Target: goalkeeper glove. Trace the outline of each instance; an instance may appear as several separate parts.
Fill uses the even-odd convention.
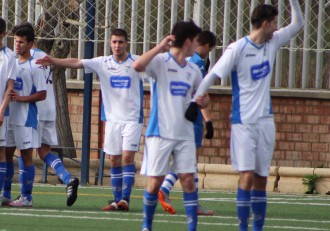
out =
[[[206,127],[206,131],[205,138],[208,139],[212,139],[214,135],[214,131],[212,121],[208,120],[210,121],[208,121],[205,123]]]
[[[185,118],[190,121],[193,122],[197,119],[198,111],[198,106],[196,102],[190,102],[189,106],[188,107],[185,112]]]

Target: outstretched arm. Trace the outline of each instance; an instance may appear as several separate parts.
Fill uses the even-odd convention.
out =
[[[175,36],[173,35],[168,35],[162,40],[160,44],[157,45],[153,48],[141,56],[134,62],[132,66],[136,71],[141,72],[145,71],[146,66],[147,66],[154,57],[158,54],[169,50],[170,46],[170,42],[174,41],[175,40]]]
[[[303,28],[304,24],[304,20],[302,12],[298,0],[290,0],[292,19],[291,17],[291,22],[287,27],[291,33],[292,38],[294,36]]]
[[[79,69],[84,67],[81,60],[76,58],[69,58],[63,59],[55,58],[48,56],[43,57],[45,58],[38,59],[37,58],[36,63],[41,65],[44,66],[48,66],[53,65],[62,67],[69,68]]]

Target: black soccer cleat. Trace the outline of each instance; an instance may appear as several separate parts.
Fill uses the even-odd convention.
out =
[[[79,183],[79,179],[77,178],[71,178],[68,185],[66,189],[67,195],[67,206],[72,206],[75,202],[77,198],[77,194]]]

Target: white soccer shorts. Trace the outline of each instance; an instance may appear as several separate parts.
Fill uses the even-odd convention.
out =
[[[40,147],[37,130],[31,127],[28,127],[16,125],[9,125],[8,127],[7,138],[6,143],[7,141],[7,147],[15,147],[20,150],[23,150],[33,148],[38,148]]]
[[[233,124],[231,130],[231,160],[234,171],[254,171],[259,175],[265,177],[269,175],[269,170],[271,163],[273,155],[275,142],[275,126],[273,117],[266,117],[260,119],[257,123],[251,124]]]
[[[42,144],[46,144],[52,146],[57,145],[58,143],[56,127],[56,125],[55,121],[47,121],[41,120],[39,121],[38,122],[38,131],[39,143]]]
[[[105,153],[111,155],[122,155],[123,150],[128,151],[138,151],[140,146],[140,142],[143,125],[144,124],[133,121],[131,121],[124,123],[117,123],[106,121],[105,126],[105,131],[104,146],[103,148]]]
[[[7,131],[8,129],[8,117],[6,116],[4,116],[4,118],[2,126],[0,128],[0,146],[2,147],[6,146]]]
[[[196,149],[194,140],[189,141],[185,140],[175,140],[167,139],[159,137],[146,137],[145,142],[145,147],[143,161],[141,169],[141,174],[149,176],[165,176],[170,169],[179,174],[182,173],[196,173]],[[172,163],[172,166],[169,164]]]

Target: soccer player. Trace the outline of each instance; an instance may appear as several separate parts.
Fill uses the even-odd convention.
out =
[[[238,170],[240,175],[237,194],[237,211],[239,223],[239,230],[244,231],[248,230],[248,225],[250,210],[252,207],[253,219],[253,230],[258,231],[263,229],[265,219],[267,199],[266,194],[266,186],[275,143],[275,127],[271,104],[270,88],[272,71],[276,53],[282,46],[286,44],[302,29],[304,22],[302,14],[298,0],[290,0],[292,18],[290,24],[282,29],[278,30],[277,26],[278,10],[274,6],[266,4],[258,5],[253,11],[251,17],[252,30],[249,35],[229,45],[229,46],[210,72],[205,78],[199,87],[194,99],[205,92],[213,83],[216,78],[225,78],[230,75],[232,80],[233,100],[231,136],[231,159],[234,170]],[[190,120],[194,120],[196,116],[196,105],[193,101],[186,112],[186,118]]]
[[[126,51],[128,44],[128,37],[126,31],[118,28],[112,31],[110,38],[110,44],[113,55],[81,60],[73,58],[61,59],[47,57],[38,60],[38,63],[45,65],[56,65],[71,68],[85,68],[85,72],[90,73],[95,73],[99,76],[100,80],[101,91],[106,119],[105,131],[104,150],[110,157],[110,167],[111,182],[114,198],[115,199],[102,209],[105,211],[120,210],[125,211],[129,210],[130,195],[134,184],[136,170],[134,161],[135,153],[139,148],[140,144],[140,140],[143,124],[143,112],[142,108],[143,90],[142,77],[131,66],[138,56],[131,54]]]
[[[32,192],[35,173],[35,168],[32,157],[34,148],[39,148],[40,144],[39,144],[37,128],[38,125],[37,110],[36,102],[46,99],[46,86],[44,76],[44,71],[40,66],[36,65],[30,53],[30,50],[34,43],[34,30],[31,24],[27,23],[23,23],[14,27],[13,30],[16,52],[18,56],[17,60],[18,68],[18,73],[14,87],[10,94],[11,98],[10,109],[11,113],[9,118],[10,122],[8,130],[7,145],[6,152],[7,162],[12,162],[14,153],[17,147],[20,151],[21,155],[19,163],[21,188],[21,195],[15,200],[8,205],[15,207],[32,207]],[[6,181],[12,179],[11,175]],[[10,199],[10,195],[6,198]]]
[[[16,59],[13,51],[8,48],[4,45],[3,40],[7,34],[6,29],[6,23],[4,19],[0,18],[0,74],[0,103],[1,101],[0,110],[0,193],[3,186],[4,179],[6,176],[7,167],[10,171],[14,171],[13,161],[7,165],[5,153],[6,139],[8,123],[8,117],[6,113],[5,113],[10,100],[10,96],[9,94],[14,87],[14,83],[16,79],[17,72]],[[0,207],[4,202],[4,205],[7,201],[7,198],[1,195],[0,196]]]
[[[208,70],[207,69],[205,60],[215,45],[216,43],[216,38],[214,34],[207,30],[203,30],[198,36],[197,40],[198,44],[194,53],[193,56],[189,57],[188,60],[196,64],[200,69],[204,78]],[[201,110],[198,110],[198,115],[196,120],[194,123],[194,129],[197,160],[199,155],[201,154],[201,150],[203,134],[203,119],[204,117],[207,132],[205,136],[208,140],[213,138],[213,127],[209,110],[205,108]],[[174,172],[170,171],[166,176],[158,194],[158,198],[161,205],[163,209],[167,212],[171,214],[176,214],[175,208],[172,206],[169,194],[178,179],[178,175]],[[198,203],[198,215],[213,215],[213,211],[205,209]],[[196,190],[198,190],[198,169],[196,169],[195,178]]]
[[[158,200],[158,193],[165,176],[169,169],[171,155],[173,160],[173,169],[178,175],[184,192],[183,194],[188,226],[188,230],[192,231],[197,229],[197,213],[198,195],[195,187],[194,178],[194,174],[196,171],[196,148],[194,142],[194,137],[193,124],[189,121],[185,119],[184,114],[193,94],[202,80],[202,75],[197,65],[187,61],[186,58],[193,55],[197,44],[197,36],[202,30],[192,21],[180,21],[175,24],[170,35],[166,36],[158,45],[141,56],[133,65],[134,69],[141,72],[145,71],[147,76],[152,77],[152,92],[151,90],[152,106],[149,121],[145,135],[145,149],[142,166],[141,173],[148,176],[147,188],[144,193],[143,204],[143,231],[151,231],[153,219]],[[162,53],[166,51],[170,48],[170,52]]]
[[[38,130],[39,142],[41,146],[37,151],[40,159],[44,161],[47,165],[54,169],[56,174],[67,186],[66,190],[67,192],[67,206],[72,206],[77,198],[77,194],[79,183],[79,178],[72,178],[70,173],[66,169],[58,156],[54,155],[51,151],[51,146],[58,144],[57,138],[56,125],[56,114],[55,99],[52,76],[52,71],[50,67],[45,67],[45,78],[47,89],[47,96],[45,100],[37,102],[38,114],[39,121],[38,124]],[[34,47],[31,50],[31,54],[34,59],[42,58],[48,55],[41,50]]]

